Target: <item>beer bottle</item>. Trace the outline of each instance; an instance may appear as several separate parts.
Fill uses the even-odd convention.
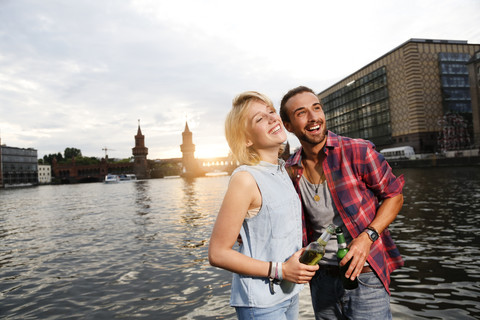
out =
[[[308,245],[303,253],[300,258],[300,262],[309,265],[315,265],[321,260],[325,253],[325,247],[331,236],[331,235],[335,233],[335,225],[330,224],[318,239],[317,241],[312,242]]]
[[[336,232],[338,248],[337,255],[338,262],[340,262],[343,258],[348,252],[349,250],[347,246],[343,232],[341,228],[337,227],[335,231]],[[343,287],[350,290],[358,287],[358,283],[357,279],[353,280],[346,278],[345,274],[349,267],[352,260],[350,260],[343,266],[339,266],[341,279],[342,279]]]

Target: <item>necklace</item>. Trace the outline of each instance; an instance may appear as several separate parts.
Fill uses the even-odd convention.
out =
[[[317,184],[314,184],[313,181],[313,179],[311,178],[309,173],[306,167],[305,166],[305,171],[307,174],[307,176],[308,180],[312,181],[312,182],[314,185],[315,190],[315,194],[313,198],[314,200],[314,201],[318,202],[320,200],[320,196],[318,195],[318,191],[319,187],[322,182],[324,178],[324,174],[323,170],[322,173],[320,175],[319,180]]]

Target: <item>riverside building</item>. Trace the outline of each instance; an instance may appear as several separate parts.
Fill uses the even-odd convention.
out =
[[[335,133],[351,137],[371,140],[379,149],[406,146],[412,146],[416,153],[430,153],[455,149],[468,149],[474,144],[479,145],[480,141],[474,141],[474,129],[480,126],[478,117],[479,109],[478,94],[472,98],[467,62],[473,64],[472,58],[480,49],[480,44],[469,44],[465,41],[447,40],[410,39],[404,43],[318,94],[324,110],[327,121],[327,127]]]
[[[39,163],[38,168],[38,183],[41,184],[50,184],[52,180],[51,169],[51,165],[40,165]]]
[[[25,148],[10,147],[5,145],[0,145],[0,187],[7,187],[30,186],[38,184],[37,164],[37,150],[30,148],[25,149]]]

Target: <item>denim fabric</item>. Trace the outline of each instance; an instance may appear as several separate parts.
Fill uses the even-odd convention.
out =
[[[237,317],[240,320],[297,320],[299,312],[299,298],[298,294],[289,299],[273,307],[267,308],[243,307],[235,307],[236,311]]]
[[[284,163],[277,165],[261,162],[254,166],[241,166],[236,169],[234,174],[239,171],[247,171],[254,177],[262,196],[262,205],[257,215],[244,220],[240,233],[242,240],[242,245],[238,248],[239,252],[245,255],[263,261],[284,262],[302,246],[301,202],[284,167]],[[271,294],[268,277],[252,277],[233,273],[230,304],[235,307],[251,307],[266,308],[273,307],[299,293],[304,286],[284,280],[274,284],[274,294]]]
[[[380,280],[374,272],[362,273],[358,278],[359,287],[353,290],[344,290],[340,277],[336,274],[331,274],[323,270],[319,270],[311,281],[310,286],[312,301],[316,320],[323,319],[327,320],[338,319],[346,319],[391,320],[392,318],[390,307],[390,297]]]

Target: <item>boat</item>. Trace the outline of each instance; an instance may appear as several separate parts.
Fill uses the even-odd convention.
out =
[[[137,180],[136,175],[134,174],[122,174],[120,175],[119,176],[119,180],[122,182],[130,181],[134,181]]]
[[[137,179],[135,174],[122,174],[118,175],[114,174],[109,174],[105,176],[105,180],[103,181],[106,183],[118,183],[123,182],[136,181]]]
[[[105,177],[104,182],[107,183],[116,183],[120,182],[120,177],[118,175],[108,174]]]
[[[229,175],[229,173],[225,171],[222,171],[216,170],[212,172],[207,172],[205,175],[205,176],[210,177],[225,176]]]

